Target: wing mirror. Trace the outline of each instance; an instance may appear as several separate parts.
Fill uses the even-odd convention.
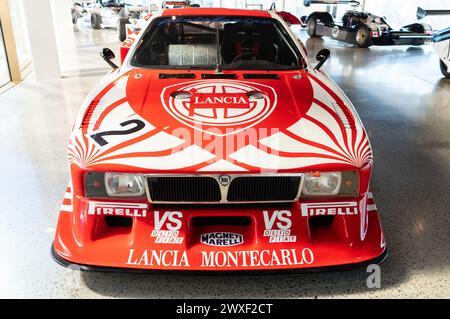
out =
[[[107,48],[103,48],[100,52],[100,56],[114,69],[116,69],[119,67],[111,60],[115,58],[115,54],[114,53],[111,49]]]
[[[323,49],[319,51],[316,56],[316,60],[319,62],[314,69],[317,70],[319,70],[322,66],[328,59],[331,53],[330,52],[328,49]]]

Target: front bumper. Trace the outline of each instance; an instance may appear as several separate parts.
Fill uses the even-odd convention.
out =
[[[311,203],[303,202],[288,206],[207,206],[154,207],[141,203],[116,204],[96,202],[81,198],[74,198],[73,212],[61,211],[52,252],[55,261],[64,266],[77,265],[84,270],[117,271],[139,271],[158,270],[181,271],[204,271],[208,272],[225,271],[306,270],[329,270],[336,267],[362,266],[367,264],[383,262],[387,252],[378,214],[370,193],[357,200],[353,201]],[[119,215],[122,220],[126,218],[131,225],[117,227],[106,221],[112,214]]]

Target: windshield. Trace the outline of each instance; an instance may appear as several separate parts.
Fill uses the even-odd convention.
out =
[[[291,69],[300,68],[299,61],[300,54],[289,35],[279,22],[273,19],[265,18],[233,17],[167,17],[155,19],[149,27],[138,46],[131,60],[131,65],[139,67],[173,69],[190,69],[194,68],[205,69],[213,68],[230,69],[255,69],[268,70]]]

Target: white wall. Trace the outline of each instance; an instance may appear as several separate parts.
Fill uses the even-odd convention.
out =
[[[53,20],[55,28],[55,33],[58,49],[61,56],[63,50],[73,50],[75,46],[75,41],[71,16],[72,0],[50,0],[52,11]]]
[[[60,67],[52,14],[50,0],[23,0],[24,10],[33,64],[36,79],[41,80],[60,78]]]

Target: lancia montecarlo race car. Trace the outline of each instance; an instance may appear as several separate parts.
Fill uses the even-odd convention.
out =
[[[386,17],[381,17],[362,10],[355,10],[348,10],[343,16],[341,21],[335,21],[329,12],[314,12],[309,15],[306,23],[307,32],[310,37],[330,37],[336,40],[352,43],[362,48],[366,48],[372,45],[423,45],[432,38],[432,28],[428,24],[422,23],[414,23],[404,26],[398,30],[394,30],[386,21]],[[360,6],[360,1],[346,0],[304,0],[304,5],[309,6],[312,4],[351,4],[356,7]]]
[[[73,126],[68,147],[70,178],[60,211],[52,252],[54,260],[65,266],[78,265],[82,270],[125,271],[171,270],[184,271],[308,270],[363,265],[382,262],[388,253],[379,217],[369,186],[372,168],[372,151],[367,134],[351,102],[329,77],[319,69],[331,53],[325,48],[317,54],[318,65],[310,65],[304,48],[283,19],[273,11],[208,8],[166,9],[152,15],[135,40],[130,42],[120,67],[113,62],[114,54],[107,48],[100,53],[113,68],[87,97]]]

